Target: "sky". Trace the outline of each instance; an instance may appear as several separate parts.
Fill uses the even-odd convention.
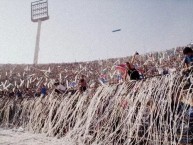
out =
[[[42,24],[40,43],[39,63],[61,63],[79,61],[86,61],[129,56],[133,54],[136,50],[141,54],[169,49],[179,46],[183,46],[189,44],[193,39],[193,0],[49,0],[49,13],[50,19],[41,23]],[[32,0],[0,0],[0,55],[0,64],[7,63],[29,64],[33,63],[37,29],[37,23],[31,22],[31,4]],[[121,29],[121,31],[114,33],[111,31],[117,29]]]

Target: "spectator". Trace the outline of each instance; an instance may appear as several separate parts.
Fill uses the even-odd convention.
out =
[[[45,85],[42,85],[41,90],[41,96],[43,96],[43,97],[47,95],[47,89]]]
[[[65,92],[67,89],[65,86],[59,83],[55,83],[56,87],[55,92],[57,92],[59,94],[65,93]]]
[[[22,98],[22,93],[19,88],[16,93],[16,97],[21,98]]]
[[[14,91],[10,91],[12,92],[9,92],[9,97],[14,97]]]
[[[79,83],[79,90],[81,93],[85,92],[87,88],[87,84],[85,80],[84,75],[82,75],[80,80]]]
[[[193,61],[193,50],[189,47],[185,47],[183,51],[183,53],[186,57],[185,56],[184,64],[185,68],[187,68],[191,66]]]
[[[127,67],[127,71],[125,76],[125,80],[128,74],[130,78],[130,80],[140,80],[140,75],[138,71],[137,71],[133,65],[128,62],[126,62]]]
[[[163,70],[163,75],[165,75],[169,74],[168,70],[165,68]]]

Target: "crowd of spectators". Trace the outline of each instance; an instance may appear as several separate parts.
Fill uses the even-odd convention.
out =
[[[49,93],[53,90],[57,93],[75,93],[78,88],[80,92],[90,89],[96,89],[100,85],[107,85],[116,83],[120,83],[124,81],[128,78],[127,74],[131,73],[130,71],[126,70],[126,75],[123,71],[124,67],[131,67],[139,73],[140,79],[151,77],[157,75],[164,75],[169,74],[182,69],[184,56],[183,51],[184,47],[178,47],[166,51],[150,53],[142,55],[140,53],[136,52],[134,56],[132,56],[121,58],[115,58],[104,60],[99,60],[88,62],[63,63],[55,64],[49,64],[29,65],[25,64],[21,65],[13,64],[8,64],[0,65],[0,96],[6,95],[10,97],[16,96],[19,98],[23,96],[33,97],[36,96],[44,96]]]

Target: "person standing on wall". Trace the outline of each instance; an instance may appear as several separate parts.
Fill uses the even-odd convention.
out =
[[[127,72],[125,72],[125,81],[127,77],[128,75],[130,79],[131,80],[140,80],[140,74],[139,73],[135,68],[133,64],[133,63],[135,59],[136,55],[139,55],[138,52],[136,52],[132,59],[131,63],[127,62],[126,61],[127,70],[126,68]]]

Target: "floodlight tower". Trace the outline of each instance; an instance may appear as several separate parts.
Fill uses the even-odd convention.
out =
[[[35,50],[34,55],[34,59],[33,63],[36,65],[38,62],[39,45],[40,39],[41,26],[41,22],[49,19],[48,10],[48,1],[46,0],[38,0],[40,1],[35,1],[31,3],[31,21],[34,22],[38,22],[38,26],[36,38]]]

